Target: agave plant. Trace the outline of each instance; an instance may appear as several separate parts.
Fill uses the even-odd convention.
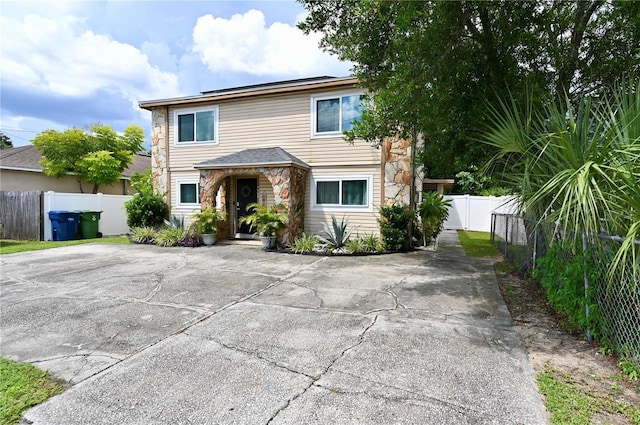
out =
[[[331,215],[332,221],[332,227],[331,229],[327,223],[322,223],[323,229],[322,234],[316,237],[326,246],[331,249],[339,249],[343,248],[349,239],[353,231],[357,229],[357,226],[348,229],[349,219],[343,216],[339,224],[334,214]]]

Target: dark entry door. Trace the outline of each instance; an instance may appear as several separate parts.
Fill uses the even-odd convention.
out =
[[[249,214],[246,209],[249,204],[257,202],[257,178],[238,178],[236,182],[236,189],[237,211],[238,219]],[[248,225],[239,223],[238,226],[237,232],[246,234],[251,233]]]

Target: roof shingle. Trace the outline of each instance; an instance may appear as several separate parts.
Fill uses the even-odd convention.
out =
[[[235,168],[248,167],[293,165],[307,169],[311,167],[303,161],[292,155],[280,147],[272,147],[270,148],[260,148],[248,149],[217,158],[211,159],[193,165],[197,169]]]

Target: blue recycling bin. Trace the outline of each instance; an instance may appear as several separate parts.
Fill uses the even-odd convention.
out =
[[[49,211],[49,217],[52,227],[52,241],[64,241],[76,239],[78,232],[78,224],[80,217],[80,213],[71,211]]]

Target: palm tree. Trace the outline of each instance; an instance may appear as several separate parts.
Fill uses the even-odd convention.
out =
[[[567,98],[564,103],[536,107],[531,95],[522,109],[514,100],[499,103],[497,107],[490,107],[490,130],[482,140],[499,150],[491,163],[492,168],[501,167],[503,178],[516,187],[521,187],[521,208],[538,221],[546,220],[555,222],[564,229],[564,243],[576,243],[584,234],[593,236],[605,231],[625,237],[614,259],[611,269],[624,273],[631,263],[634,274],[639,273],[640,245],[634,242],[640,239],[640,83],[634,82],[620,86],[608,100],[580,98],[574,108]]]

